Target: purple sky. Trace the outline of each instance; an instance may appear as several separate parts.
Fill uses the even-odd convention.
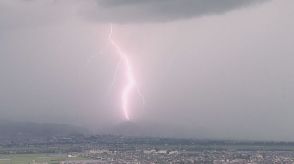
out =
[[[158,124],[160,128],[173,129],[175,137],[197,137],[200,132],[206,137],[243,139],[294,140],[293,120],[294,110],[294,45],[294,0],[160,0],[66,0],[62,1],[46,0],[1,0],[0,7],[0,119],[28,121],[70,123],[93,128],[103,128],[123,122],[120,104],[120,94],[124,81],[123,70],[119,71],[115,85],[111,88],[111,83],[116,66],[119,60],[108,40],[109,24],[113,22],[113,35],[124,51],[128,52],[138,84],[147,102],[143,105],[137,95],[133,93],[130,112],[134,122],[146,125]],[[186,129],[181,131],[176,129]]]

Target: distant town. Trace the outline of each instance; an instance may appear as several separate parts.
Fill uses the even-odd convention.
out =
[[[1,138],[0,143],[0,164],[22,163],[41,164],[96,164],[111,163],[115,164],[126,163],[133,164],[156,163],[171,163],[188,164],[192,163],[223,164],[244,164],[250,163],[254,164],[265,163],[294,163],[294,143],[288,142],[265,142],[218,140],[173,139],[169,138],[139,137],[130,137],[111,135],[77,135],[61,136],[39,137],[28,137],[20,135],[15,136],[7,138]]]

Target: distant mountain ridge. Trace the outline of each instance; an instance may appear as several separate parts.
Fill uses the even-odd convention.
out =
[[[0,138],[21,137],[29,138],[34,137],[46,137],[61,136],[84,135],[91,135],[95,134],[102,135],[116,135],[120,136],[141,137],[158,137],[189,138],[210,138],[206,136],[211,136],[208,132],[200,128],[196,132],[192,131],[187,128],[183,128],[167,126],[161,124],[140,122],[134,122],[128,121],[117,124],[95,132],[89,131],[88,129],[72,125],[66,124],[46,123],[24,122],[20,122],[6,121],[0,120]]]
[[[130,121],[126,121],[118,124],[108,129],[109,130],[101,133],[106,133],[108,134],[125,136],[138,137],[164,137],[171,138],[169,137],[176,138],[209,138],[210,134],[209,131],[204,130],[206,129],[199,128],[195,131],[190,130],[189,128],[181,127],[167,126],[163,124],[149,123],[134,122]]]
[[[87,129],[71,125],[64,124],[46,123],[23,122],[21,122],[5,121],[1,120],[3,121],[0,121],[0,137],[8,137],[23,136],[30,137],[30,136],[37,137],[42,137],[61,136],[65,136],[77,134],[84,134],[88,132]]]

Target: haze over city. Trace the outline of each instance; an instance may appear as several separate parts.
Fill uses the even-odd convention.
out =
[[[120,47],[128,56],[140,95],[135,88],[129,95],[128,114],[133,125],[145,135],[172,137],[222,139],[294,141],[293,119],[294,111],[294,46],[294,0],[86,0],[0,0],[0,120],[28,122],[72,124],[83,127],[95,132],[107,132],[124,126],[125,119],[121,101],[122,89],[126,86],[125,67],[119,64],[121,59],[109,40],[110,27],[112,23],[112,36]]]

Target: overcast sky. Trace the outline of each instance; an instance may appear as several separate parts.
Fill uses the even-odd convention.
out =
[[[294,70],[294,20],[294,0],[118,0],[0,0],[0,119],[28,121],[70,123],[93,128],[101,128],[117,124],[123,121],[120,98],[124,80],[124,70],[120,67],[114,84],[112,83],[119,58],[108,41],[109,23],[113,23],[113,36],[124,51],[128,54],[136,76],[137,83],[146,100],[144,105],[136,94],[132,94],[130,114],[133,122],[149,125],[159,124],[161,128],[174,129],[174,135],[178,137],[198,137],[270,140],[294,140]]]

